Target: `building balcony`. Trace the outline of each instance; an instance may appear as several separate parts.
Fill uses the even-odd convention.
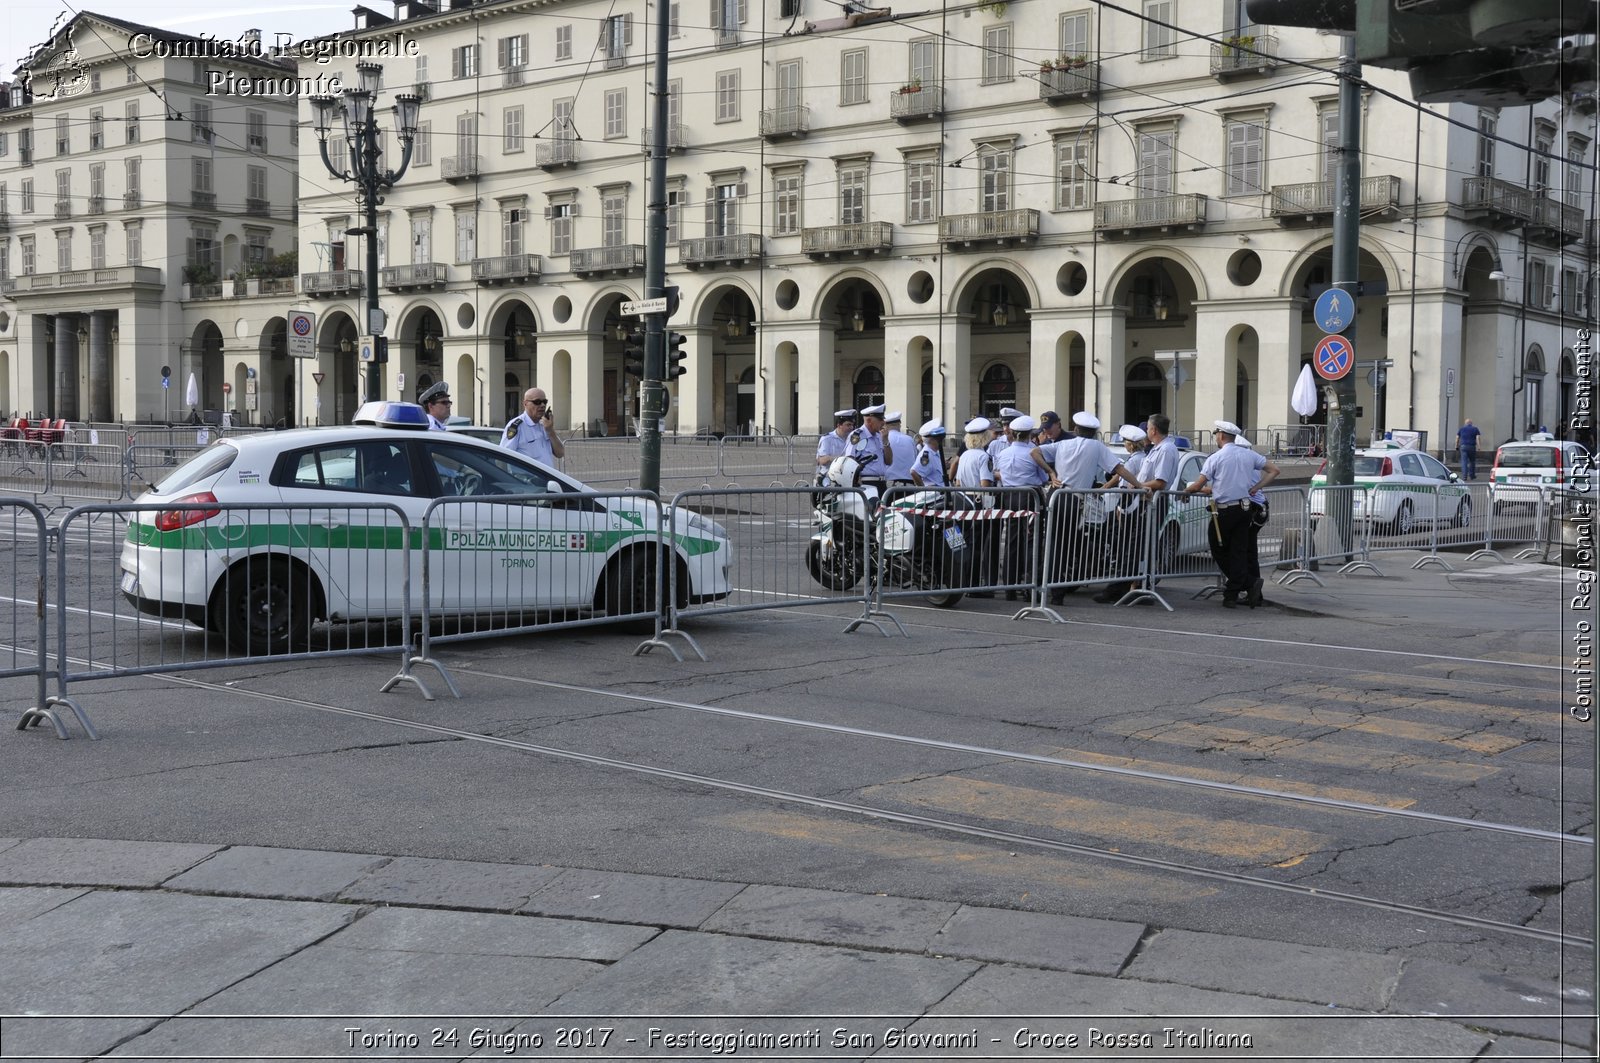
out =
[[[892,93],[890,99],[890,115],[894,120],[903,124],[940,117],[943,112],[943,99],[942,86],[938,84],[920,84],[913,82],[903,86]]]
[[[271,213],[270,203],[267,199],[253,198],[247,198],[245,202],[245,211],[247,215],[255,217],[270,217]]]
[[[1105,236],[1110,237],[1150,231],[1174,232],[1204,228],[1207,198],[1204,194],[1177,194],[1097,203],[1095,207],[1095,230]]]
[[[720,29],[716,29],[715,48],[722,49],[736,47],[740,44],[740,35],[736,29]]]
[[[1210,70],[1212,75],[1220,80],[1253,75],[1268,75],[1278,64],[1278,39],[1272,35],[1257,35],[1233,38],[1234,43],[1211,44],[1210,49]]]
[[[71,219],[72,215],[72,205],[70,200],[55,200],[54,207],[54,219],[59,220]]]
[[[678,123],[670,123],[666,129],[666,150],[669,154],[682,152],[686,148],[684,128]],[[651,127],[644,127],[641,131],[641,153],[648,155],[653,150],[654,142],[653,131]]]
[[[538,281],[542,272],[542,258],[538,255],[528,254],[474,259],[472,265],[472,277],[480,285],[487,286],[515,282]]]
[[[192,209],[212,212],[216,211],[216,193],[196,190],[191,192],[191,203]]]
[[[440,173],[443,180],[450,181],[458,181],[476,178],[482,170],[482,156],[474,154],[456,155],[440,159]]]
[[[1094,61],[1065,68],[1053,68],[1039,71],[1039,98],[1051,103],[1061,103],[1083,99],[1091,99],[1099,96],[1099,64]]]
[[[18,285],[18,279],[9,277],[0,277],[0,295],[9,295],[17,291]]]
[[[624,244],[613,246],[572,250],[568,266],[575,275],[622,275],[642,272],[645,265],[645,247],[639,244]]]
[[[979,244],[1002,246],[1030,243],[1038,237],[1040,212],[1033,208],[1019,208],[1010,210],[945,216],[939,220],[939,238],[941,243],[953,247],[969,247]]]
[[[140,209],[142,202],[140,193],[136,191],[125,192],[122,200],[123,208],[127,210],[135,210]]]
[[[802,105],[796,105],[761,110],[759,120],[761,136],[768,139],[779,139],[787,137],[803,137],[809,132],[809,107]]]
[[[301,274],[301,290],[308,295],[331,295],[353,293],[362,291],[364,279],[362,270],[336,270],[331,271]]]
[[[568,136],[539,141],[535,146],[535,164],[546,171],[578,166],[579,161],[578,146],[580,142],[577,138]]]
[[[93,195],[89,197],[87,207],[87,214],[92,215],[100,215],[105,213],[105,195]]]
[[[870,222],[808,228],[802,230],[801,251],[817,261],[841,257],[863,257],[890,252],[892,247],[893,225],[887,222]]]
[[[225,294],[232,295],[231,285],[226,294],[222,283],[194,284],[186,283],[183,287],[182,298],[186,301],[219,299],[223,298]]]
[[[48,293],[81,289],[120,288],[142,287],[159,291],[164,285],[163,270],[155,267],[125,266],[121,267],[25,275],[12,278],[14,285],[13,293],[19,297],[32,293]]]
[[[679,240],[679,262],[691,270],[710,266],[743,266],[758,262],[762,254],[762,240],[759,234],[748,233]]]
[[[1282,224],[1330,224],[1335,207],[1334,183],[1326,181],[1274,186],[1271,190],[1271,214]],[[1360,210],[1364,219],[1371,215],[1393,218],[1399,214],[1400,178],[1393,176],[1381,175],[1362,178],[1360,184]]]
[[[380,270],[380,283],[389,290],[400,291],[443,287],[447,280],[447,267],[441,263],[416,263],[385,267]]]
[[[1533,217],[1524,228],[1528,239],[1557,248],[1580,239],[1584,233],[1584,216],[1581,208],[1547,196],[1536,196],[1533,200]]]
[[[1463,181],[1462,207],[1468,220],[1478,221],[1504,228],[1510,228],[1530,222],[1534,218],[1533,195],[1530,190],[1503,180],[1487,177],[1470,177]]]

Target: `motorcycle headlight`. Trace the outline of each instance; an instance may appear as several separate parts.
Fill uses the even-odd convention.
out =
[[[690,511],[683,511],[685,515],[685,526],[692,530],[700,532],[715,538],[728,539],[729,535],[724,527],[719,523],[698,513]]]

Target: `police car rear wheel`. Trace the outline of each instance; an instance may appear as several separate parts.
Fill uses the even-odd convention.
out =
[[[233,651],[247,656],[284,654],[305,648],[309,640],[312,605],[307,599],[312,590],[303,570],[297,580],[295,567],[281,558],[248,560],[231,570],[218,592],[224,595],[221,626],[223,633]]]

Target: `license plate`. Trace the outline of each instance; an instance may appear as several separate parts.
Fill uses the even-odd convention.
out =
[[[121,584],[122,591],[129,594],[136,594],[138,589],[138,579],[135,573],[124,573]]]
[[[964,548],[966,544],[962,530],[958,527],[951,526],[944,529],[943,534],[947,547],[953,550]]]
[[[1513,475],[1508,478],[1508,482],[1522,484],[1530,484],[1539,482],[1539,478],[1536,476]]]

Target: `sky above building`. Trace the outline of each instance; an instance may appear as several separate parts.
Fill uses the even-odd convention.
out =
[[[291,34],[296,41],[352,28],[352,0],[330,0],[326,2],[236,3],[225,0],[105,0],[87,6],[70,4],[62,0],[11,0],[0,5],[0,79],[10,80],[31,49],[47,40],[60,19],[69,19],[80,11],[97,11],[122,19],[194,36],[209,34],[234,40],[249,29],[260,29],[265,46],[276,42],[278,33]],[[377,11],[389,13],[389,3],[372,4]]]

